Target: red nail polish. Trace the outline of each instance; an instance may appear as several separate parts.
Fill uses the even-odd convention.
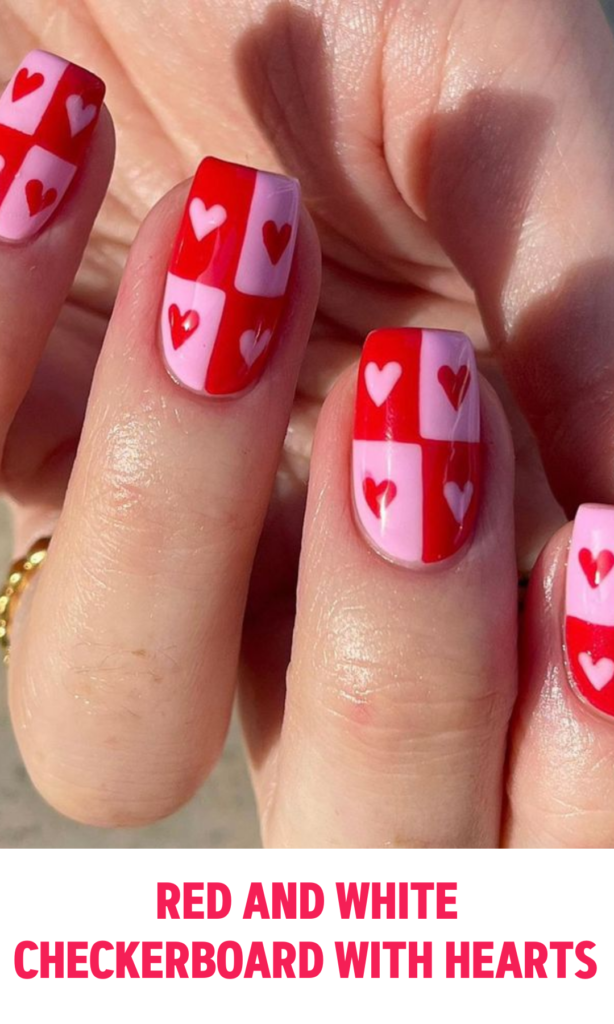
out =
[[[47,52],[36,50],[28,54],[0,97],[0,237],[11,240],[25,240],[40,231],[61,203],[81,162],[99,116],[105,90],[104,82],[88,71]]]
[[[452,332],[411,329],[386,329],[373,332],[366,340],[359,370],[353,450],[353,496],[358,521],[369,542],[386,557],[401,564],[413,566],[440,562],[454,555],[470,537],[477,513],[480,466],[479,386],[472,344],[464,335]]]
[[[300,200],[298,183],[294,180],[207,157],[197,170],[170,261],[161,317],[161,328],[164,357],[172,376],[187,388],[209,396],[232,396],[247,390],[261,375],[272,351],[277,326],[285,301],[297,230]]]

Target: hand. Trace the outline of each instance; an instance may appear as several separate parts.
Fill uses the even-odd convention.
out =
[[[124,247],[150,202],[192,169],[201,150],[299,175],[323,245],[325,274],[319,317],[304,367],[279,490],[258,555],[244,640],[244,695],[255,774],[269,842],[354,844],[363,842],[494,843],[498,836],[501,767],[516,682],[509,454],[499,412],[484,398],[485,432],[498,456],[487,464],[476,538],[452,574],[414,575],[376,561],[354,533],[347,507],[348,380],[342,380],[322,416],[308,510],[294,659],[281,741],[279,731],[309,428],[320,400],[370,326],[410,322],[466,330],[481,348],[488,340],[539,438],[550,479],[564,505],[611,496],[608,450],[596,451],[594,437],[608,436],[611,150],[604,126],[612,79],[611,44],[596,4],[493,3],[491,19],[476,3],[442,4],[427,16],[419,3],[366,8],[364,33],[344,4],[313,10],[200,7],[197,14],[170,9],[125,12],[106,3],[97,16],[105,42],[89,26],[79,53],[73,24],[41,41],[103,74],[119,134],[119,168],[85,265],[24,401],[18,408],[66,291],[104,187],[112,144],[102,121],[81,179],[52,232],[3,257],[7,373],[0,408],[8,434],[4,462],[5,485],[21,506],[19,540],[37,534],[61,502]],[[306,226],[291,296],[296,312],[282,361],[229,425],[225,407],[205,408],[162,376],[151,355],[163,270],[185,191],[172,193],[148,220],[135,251],[100,360],[79,457],[47,566],[20,611],[11,676],[17,730],[32,776],[51,801],[69,814],[101,822],[143,822],[168,812],[191,793],[220,751],[232,697],[244,595],[315,293],[314,242]],[[602,815],[556,818],[560,800],[581,810],[589,776],[591,802],[601,808],[599,776],[610,729],[567,692],[558,642],[542,664],[533,641],[526,672],[538,706],[517,757],[508,836],[515,842],[611,843],[611,828]],[[519,543],[524,562],[560,519],[520,426],[524,461]],[[34,258],[40,268],[40,300],[23,321],[24,271]],[[218,504],[232,467],[245,486],[254,480],[259,468],[261,485]],[[569,769],[569,735],[582,735],[586,774]],[[340,795],[348,798],[353,823],[338,816]],[[560,708],[554,724],[547,719],[554,686]],[[375,612],[392,596],[394,613],[379,621]],[[546,612],[558,641],[558,608]],[[450,650],[440,647],[443,609]],[[267,398],[274,415],[262,430]],[[237,502],[250,512],[236,523]],[[440,652],[433,662],[424,635]]]

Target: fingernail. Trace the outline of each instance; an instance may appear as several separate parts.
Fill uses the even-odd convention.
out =
[[[572,679],[579,694],[595,708],[607,715],[614,716],[614,507],[584,504],[578,511],[573,528],[567,568],[566,589],[566,616],[565,629],[567,662]]]
[[[98,118],[105,91],[104,83],[92,73],[55,55],[35,49],[22,61],[0,98],[0,238],[17,241],[28,239],[40,231],[60,205],[83,157]]]
[[[480,423],[478,375],[472,346],[467,336],[455,332],[412,329],[385,329],[372,332],[366,340],[359,370],[353,450],[353,495],[357,519],[369,542],[385,557],[403,565],[417,566],[440,562],[453,556],[470,537],[477,513],[480,464]]]
[[[186,388],[210,396],[232,396],[247,390],[262,374],[273,349],[276,329],[284,304],[296,238],[300,197],[298,182],[292,179],[207,157],[199,166],[193,182],[171,258],[163,302],[161,328],[164,357],[171,375]]]

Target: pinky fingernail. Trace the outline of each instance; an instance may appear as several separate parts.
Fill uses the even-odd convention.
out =
[[[568,668],[577,691],[592,706],[608,716],[614,716],[614,508],[609,506],[585,505],[578,510],[573,529],[567,567],[565,636]]]
[[[81,162],[99,116],[105,90],[104,82],[90,72],[55,55],[35,49],[20,64],[0,98],[0,238],[16,241],[27,239],[39,232],[59,207]]]
[[[480,422],[478,377],[472,345],[465,335],[453,332],[412,329],[386,329],[373,332],[366,340],[359,370],[353,450],[353,483],[354,505],[359,524],[370,543],[384,556],[402,565],[417,566],[440,562],[453,556],[470,538],[477,512],[480,466]]]

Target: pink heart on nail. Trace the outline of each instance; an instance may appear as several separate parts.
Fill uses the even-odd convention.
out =
[[[272,332],[269,328],[260,335],[254,330],[248,330],[243,333],[240,338],[240,350],[243,358],[248,367],[251,367],[268,346],[272,336]]]
[[[96,116],[98,109],[97,104],[85,104],[81,96],[75,94],[69,96],[66,101],[66,107],[71,133],[73,137],[85,129],[93,120]]]
[[[367,364],[364,374],[365,383],[369,396],[376,406],[381,407],[386,401],[402,375],[402,366],[397,362],[390,362],[381,368],[375,363]]]
[[[461,524],[464,520],[470,505],[474,490],[472,481],[468,481],[462,488],[455,482],[449,482],[444,485],[444,496],[457,523]]]
[[[199,198],[195,198],[190,202],[189,211],[189,215],[194,233],[198,241],[202,241],[207,235],[221,226],[227,218],[227,211],[222,205],[217,204],[209,208],[207,208],[203,200]]]
[[[589,652],[584,652],[579,655],[579,662],[587,678],[595,690],[599,692],[605,688],[611,681],[614,676],[614,661],[604,657],[595,663]]]

